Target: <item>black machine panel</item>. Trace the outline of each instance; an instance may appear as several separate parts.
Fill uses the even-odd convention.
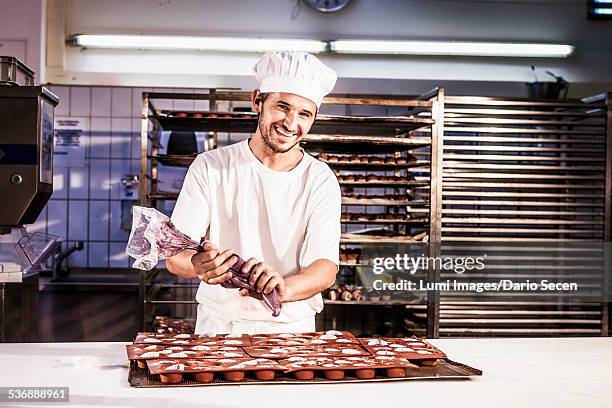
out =
[[[58,98],[44,87],[0,86],[0,228],[34,223],[52,193],[52,175],[54,108],[58,103]]]

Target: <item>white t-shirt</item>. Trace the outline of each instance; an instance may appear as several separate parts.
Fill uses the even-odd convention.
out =
[[[252,257],[269,264],[283,276],[291,276],[318,259],[327,259],[339,265],[341,194],[337,179],[328,166],[305,153],[297,167],[285,172],[272,170],[258,160],[245,141],[198,155],[190,167],[171,218],[176,227],[196,241],[205,236],[221,250],[231,248],[246,261]],[[304,301],[284,303],[281,314],[275,318],[261,301],[248,296],[241,296],[237,289],[226,289],[219,285],[210,285],[201,282],[195,299],[212,313],[233,320],[292,322],[312,316],[322,310],[323,302],[320,293]]]

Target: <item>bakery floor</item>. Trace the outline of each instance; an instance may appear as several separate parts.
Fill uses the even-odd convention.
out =
[[[182,407],[298,407],[319,408],[335,406],[345,408],[406,406],[466,408],[487,407],[610,407],[612,399],[612,337],[589,338],[491,339],[439,339],[430,341],[446,352],[450,359],[481,369],[484,375],[467,380],[413,380],[394,382],[288,385],[284,384],[204,386],[200,387],[132,388],[128,382],[128,363],[124,343],[115,342],[83,343],[0,343],[0,365],[6,370],[0,377],[0,387],[53,386],[69,387],[70,407]],[[20,403],[13,406],[25,407],[42,405],[31,403]]]

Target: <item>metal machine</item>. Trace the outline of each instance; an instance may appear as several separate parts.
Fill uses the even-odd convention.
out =
[[[31,315],[33,304],[37,304],[38,274],[59,242],[57,237],[41,233],[27,233],[24,225],[34,223],[50,197],[53,189],[53,161],[54,109],[60,100],[43,86],[27,86],[33,84],[33,72],[13,57],[0,57],[0,308],[0,341],[29,341],[26,312]]]

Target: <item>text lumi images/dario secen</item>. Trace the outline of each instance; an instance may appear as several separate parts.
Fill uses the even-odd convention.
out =
[[[458,281],[454,278],[438,282],[429,282],[423,279],[413,280],[402,279],[394,282],[387,282],[382,279],[376,279],[372,285],[373,289],[382,291],[386,290],[423,291],[431,290],[446,291],[493,292],[508,291],[540,291],[544,292],[565,291],[578,291],[578,282],[554,282],[544,279],[534,281],[527,279],[523,280],[501,279],[497,281],[475,282]],[[414,275],[419,271],[426,271],[430,268],[436,267],[442,271],[451,271],[460,275],[468,271],[484,271],[486,254],[472,257],[427,257],[423,255],[416,257],[405,254],[397,254],[393,257],[376,257],[372,259],[372,271],[376,276],[385,273],[402,272]]]

